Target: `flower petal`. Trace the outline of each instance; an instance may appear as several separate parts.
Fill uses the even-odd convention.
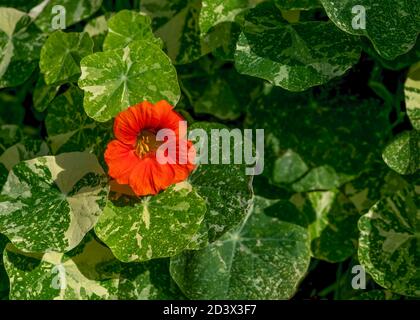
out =
[[[134,152],[134,149],[130,146],[123,143],[117,140],[114,140],[109,143],[105,152],[104,157],[109,169],[108,173],[112,178],[116,179],[118,183],[123,184],[128,184],[129,180],[130,173],[139,162],[140,160]]]

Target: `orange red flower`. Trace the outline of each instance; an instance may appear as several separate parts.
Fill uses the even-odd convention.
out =
[[[109,143],[104,156],[109,169],[108,173],[119,185],[129,185],[134,193],[138,196],[153,195],[175,183],[185,180],[195,167],[191,158],[194,153],[194,148],[191,142],[186,140],[186,134],[180,130],[180,123],[185,120],[174,111],[172,106],[166,101],[161,101],[155,104],[146,101],[130,107],[126,110],[118,114],[114,122],[114,134],[116,139]],[[175,148],[177,158],[163,164],[156,159],[156,151],[165,141],[158,141],[156,136],[161,129],[167,129],[174,133],[176,143]],[[184,143],[186,148],[179,147]],[[185,159],[188,161],[179,161]]]

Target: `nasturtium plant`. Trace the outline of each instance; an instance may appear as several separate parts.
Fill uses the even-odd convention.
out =
[[[49,36],[42,48],[39,66],[47,85],[53,85],[70,82],[79,78],[81,72],[80,69],[80,60],[93,52],[93,42],[88,33],[65,33],[61,31],[56,31]]]
[[[137,1],[83,0],[0,0],[0,300],[110,300],[275,299],[400,300],[420,298],[419,216],[420,118],[420,3],[416,0],[143,0]]]
[[[351,0],[347,1],[337,0],[320,0],[328,15],[335,24],[344,31],[351,34],[362,35],[368,37],[380,55],[389,60],[408,52],[415,45],[420,29],[420,5],[418,1],[414,0],[401,0],[387,1],[385,5],[374,0]],[[365,23],[359,20],[365,20]]]
[[[83,91],[76,87],[71,87],[65,92],[54,99],[49,106],[47,115],[45,119],[45,124],[52,153],[57,154],[64,152],[81,151],[86,151],[94,153],[101,161],[106,144],[111,138],[111,134],[110,130],[111,126],[110,122],[102,123],[96,122],[87,116],[83,108]],[[72,112],[73,116],[70,118],[65,115]]]
[[[108,121],[131,105],[144,100],[155,102],[162,100],[166,100],[175,105],[181,96],[175,69],[166,55],[155,43],[145,40],[132,42],[125,47],[89,55],[82,59],[81,64],[82,73],[78,83],[79,87],[85,91],[84,100],[84,107],[88,116],[100,122]]]
[[[153,35],[151,25],[151,21],[150,17],[143,15],[139,13],[127,10],[122,10],[107,21],[108,33],[104,41],[103,46],[104,51],[126,47],[130,43],[137,40],[148,40],[160,46],[162,41]]]
[[[2,202],[2,214],[0,218],[0,231],[7,236],[18,249],[27,252],[44,252],[49,251],[66,252],[78,245],[85,235],[95,224],[105,204],[108,191],[105,175],[95,156],[89,153],[73,152],[75,153],[63,153],[57,156],[46,156],[20,162],[11,170],[0,195]]]
[[[411,67],[409,72],[408,77],[405,83],[405,92],[406,100],[407,114],[410,119],[411,123],[415,129],[420,131],[420,62]]]
[[[68,0],[51,0],[49,1],[43,2],[38,6],[33,8],[33,12],[36,16],[35,23],[43,32],[48,33],[52,32],[56,29],[53,24],[53,17],[59,21],[54,21],[58,25],[63,18],[64,27],[67,28],[89,17],[101,8],[103,0],[82,0],[78,1]],[[55,6],[56,10],[53,10]],[[64,14],[62,13],[64,8]]]
[[[45,35],[33,24],[30,16],[25,13],[12,8],[0,7],[0,88],[16,86],[25,82],[37,66],[41,48],[45,39]]]
[[[171,258],[171,274],[185,295],[193,299],[288,299],[293,293],[295,288],[306,271],[310,260],[307,231],[298,225],[287,223],[265,215],[263,210],[268,206],[265,198],[256,198],[254,204],[254,208],[250,210],[239,226],[202,250],[196,251],[188,251],[178,256]],[[278,277],[285,280],[279,282]]]
[[[235,65],[239,72],[267,80],[271,83],[291,91],[303,91],[313,86],[323,84],[335,77],[342,75],[358,61],[360,56],[360,49],[357,38],[344,34],[330,22],[305,22],[293,24],[286,23],[277,7],[269,3],[264,3],[245,14],[243,30],[238,41],[235,54]]]
[[[156,258],[170,257],[179,253],[186,248],[200,227],[206,211],[206,205],[204,201],[188,182],[182,182],[153,197],[146,197],[142,200],[125,196],[116,195],[107,202],[105,209],[95,228],[98,237],[108,245],[116,256],[123,262],[144,261]]]
[[[420,195],[418,191],[418,185],[413,185],[403,190],[398,192],[394,195],[384,199],[375,204],[359,221],[360,236],[359,257],[360,260],[371,275],[380,285],[397,293],[410,296],[419,296],[420,274],[418,268],[420,264],[419,241],[419,217],[418,212]]]

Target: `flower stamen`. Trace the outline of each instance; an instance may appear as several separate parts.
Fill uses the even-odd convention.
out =
[[[138,137],[135,148],[135,152],[138,157],[142,158],[148,154],[148,153],[152,153],[156,151],[161,144],[161,142],[156,141],[156,135],[152,132],[148,130],[142,130]]]

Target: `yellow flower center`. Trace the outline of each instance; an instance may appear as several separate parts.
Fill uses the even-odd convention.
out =
[[[143,157],[150,152],[155,152],[161,144],[161,142],[160,141],[156,141],[156,135],[152,132],[148,130],[142,130],[138,137],[135,148],[135,153],[141,158]]]

